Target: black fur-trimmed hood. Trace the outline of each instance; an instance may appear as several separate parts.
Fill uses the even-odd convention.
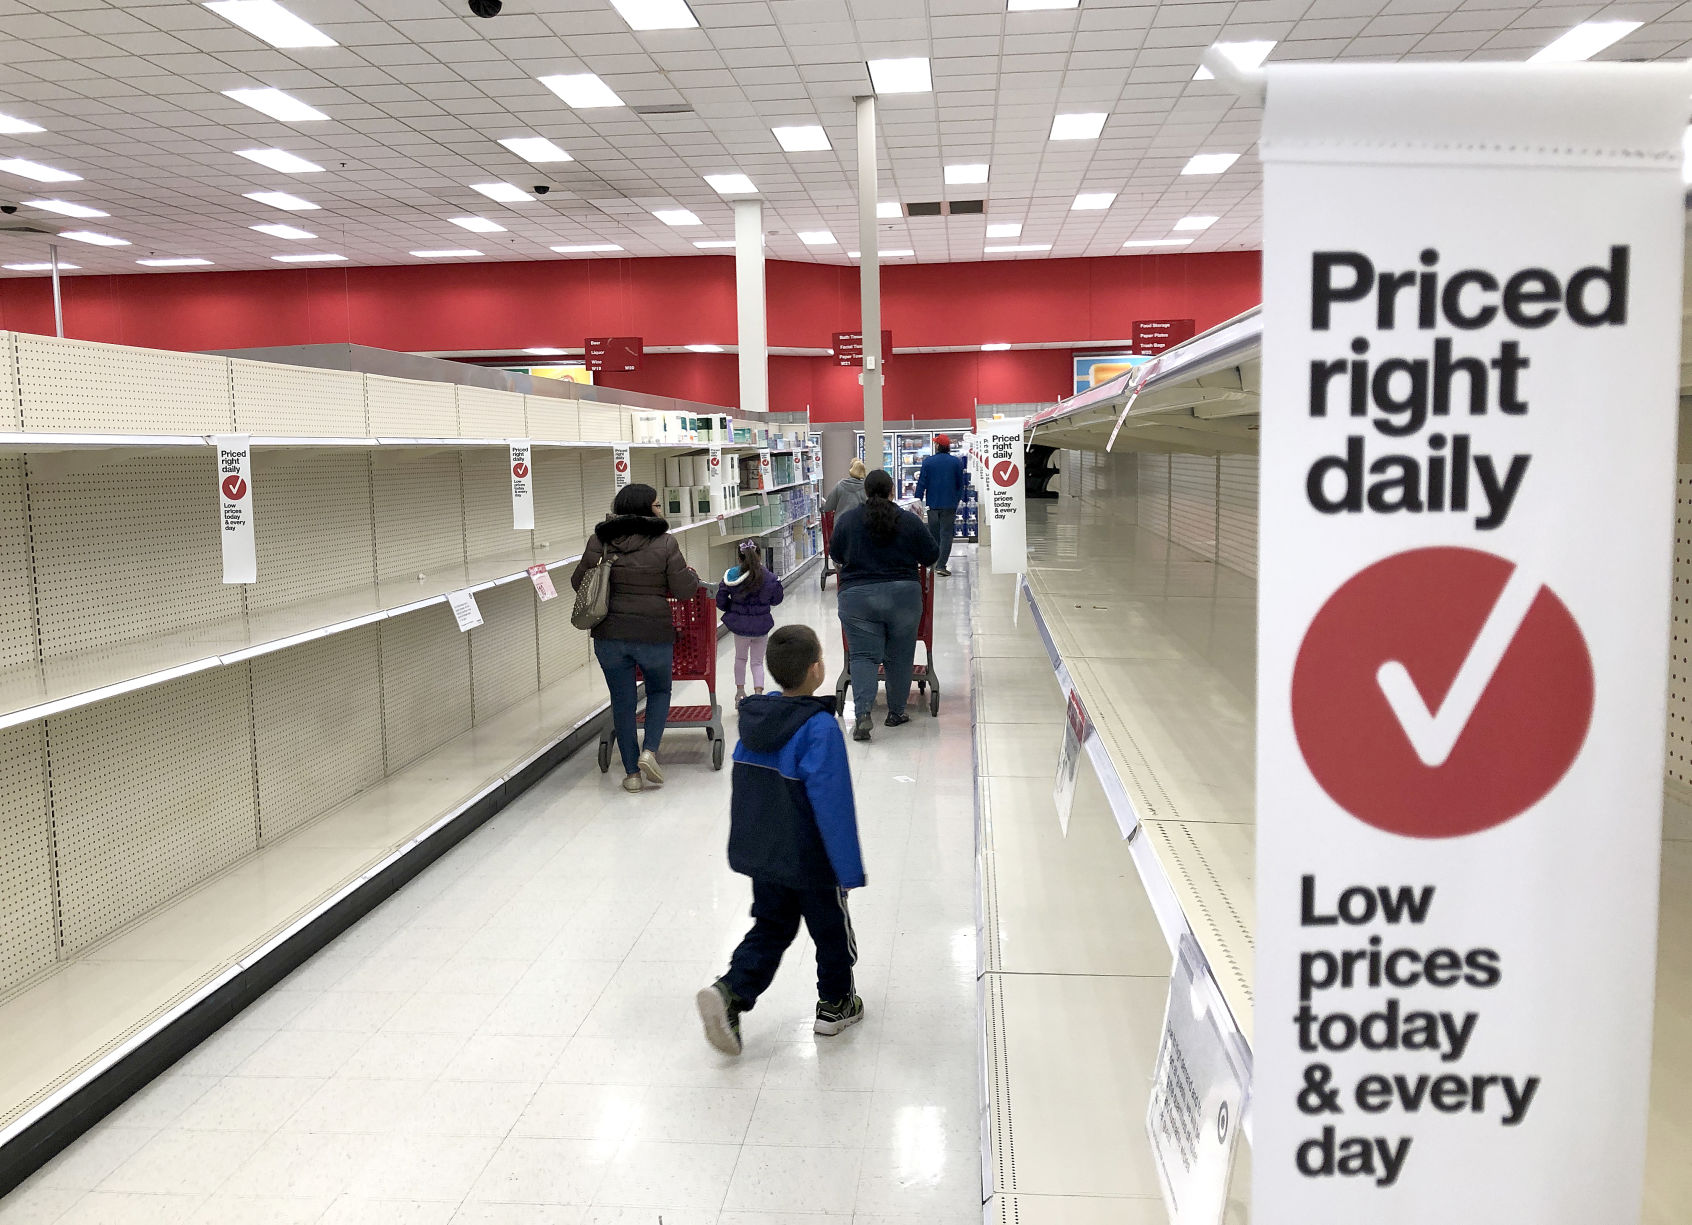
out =
[[[620,541],[625,541],[632,537],[637,539],[640,543],[663,536],[669,531],[669,523],[661,517],[636,515],[613,515],[595,526],[595,535],[606,545],[613,545]]]

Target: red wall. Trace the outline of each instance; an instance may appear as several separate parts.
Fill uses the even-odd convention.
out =
[[[728,256],[115,276],[71,276],[64,283],[67,336],[158,348],[196,351],[343,341],[405,351],[519,350],[534,345],[578,346],[589,335],[640,335],[649,346],[736,342],[734,263]],[[1260,301],[1260,260],[1256,251],[1081,259],[889,266],[883,269],[883,319],[897,347],[977,345],[991,342],[1116,341],[1126,339],[1136,318],[1193,318],[1202,331]],[[889,420],[968,417],[974,404],[1054,400],[1070,390],[1070,349],[896,355],[888,367],[885,403]],[[778,347],[827,348],[833,333],[857,327],[858,289],[856,268],[771,261],[767,266],[769,342]],[[772,357],[771,407],[790,411],[810,405],[816,420],[856,420],[862,404],[856,373],[826,358]],[[651,354],[638,374],[604,377],[608,385],[727,405],[737,403],[737,366],[734,354]],[[45,278],[0,280],[0,329],[52,332],[51,288]]]

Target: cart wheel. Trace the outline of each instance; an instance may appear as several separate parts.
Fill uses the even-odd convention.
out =
[[[919,680],[917,682],[917,687],[920,695],[927,692],[927,684],[925,680]]]
[[[713,739],[711,752],[713,769],[721,771],[725,754],[725,742],[721,739]]]
[[[715,729],[708,724],[704,729],[708,741],[715,741],[717,738]]]
[[[929,695],[929,705],[931,716],[937,717],[939,712],[940,704],[940,693],[936,690]]]
[[[608,741],[602,739],[599,744],[597,757],[599,769],[604,773],[608,773],[610,762],[610,745]]]

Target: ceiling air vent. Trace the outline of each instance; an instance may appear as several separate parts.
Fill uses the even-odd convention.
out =
[[[941,216],[943,209],[943,202],[927,202],[905,203],[905,211],[907,216],[914,217]]]
[[[7,220],[0,222],[0,233],[48,236],[52,236],[56,231],[49,229],[45,229],[26,221]]]
[[[985,200],[950,201],[947,207],[948,215],[982,215],[985,211]]]
[[[685,114],[694,113],[691,105],[684,103],[671,103],[667,104],[659,104],[637,105],[630,108],[634,113],[644,116]]]

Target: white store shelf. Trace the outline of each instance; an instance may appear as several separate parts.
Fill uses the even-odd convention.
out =
[[[0,1004],[0,1119],[2,1145],[152,1035],[465,811],[556,743],[601,715],[606,707],[597,669],[590,664],[456,738],[328,814],[249,855],[205,883],[75,958],[63,961]]]
[[[637,452],[692,453],[706,450],[710,444],[676,443],[625,443],[621,441],[526,439],[475,437],[353,437],[254,435],[249,439],[253,447],[275,449],[357,448],[372,449],[424,448],[467,449],[485,447],[507,448],[514,441],[525,441],[538,448],[602,451],[624,445]],[[213,435],[124,433],[85,433],[0,431],[0,453],[100,450],[202,450],[213,448]],[[725,451],[748,452],[757,449],[740,444],[723,446]]]

